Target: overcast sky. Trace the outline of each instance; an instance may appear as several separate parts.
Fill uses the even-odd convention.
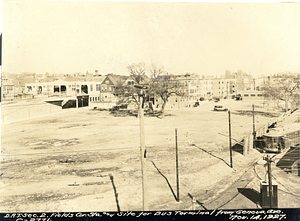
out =
[[[180,74],[188,72],[204,75],[222,75],[227,70],[235,71],[241,69],[256,76],[288,71],[300,73],[300,8],[298,3],[198,3],[100,2],[67,1],[63,2],[39,1],[25,1],[3,0],[3,19],[2,23],[3,33],[3,62],[2,71],[13,73],[32,72],[39,73],[58,73],[93,72],[98,69],[100,73],[128,74],[126,67],[133,63],[143,62],[147,65],[154,64],[163,65],[169,73]]]

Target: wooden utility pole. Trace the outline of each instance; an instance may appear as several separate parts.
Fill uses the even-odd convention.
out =
[[[256,133],[255,128],[255,115],[254,108],[254,104],[252,105],[253,119],[253,145],[252,143],[254,149],[255,146]]]
[[[233,168],[232,155],[232,151],[231,136],[231,122],[230,115],[230,111],[228,111],[229,126],[229,141],[230,155],[230,162],[231,168]]]
[[[140,129],[140,148],[141,160],[142,178],[143,205],[143,211],[147,211],[149,210],[148,205],[147,198],[148,200],[147,193],[147,183],[146,164],[146,156],[145,141],[144,124],[144,120],[143,101],[143,95],[140,95],[139,100],[139,111]]]
[[[73,77],[73,80],[75,80],[75,99],[76,105],[76,110],[78,108],[78,104],[77,91],[76,79],[74,79],[74,75]]]
[[[180,201],[179,190],[179,178],[178,163],[178,149],[177,134],[177,127],[175,130],[175,138],[176,154],[176,173],[177,189],[177,199],[176,199],[178,203]]]
[[[274,207],[273,206],[273,202],[272,204],[273,197],[272,192],[273,194],[272,186],[272,182],[271,167],[271,163],[273,162],[269,155],[266,156],[268,157],[264,157],[264,161],[265,160],[267,161],[268,171],[268,176],[269,190],[270,204],[270,208]]]

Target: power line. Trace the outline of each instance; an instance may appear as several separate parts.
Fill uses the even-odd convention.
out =
[[[293,196],[298,200],[300,201],[299,196],[300,198],[300,196],[293,193],[283,184],[276,179],[277,178],[272,175],[273,178],[282,186],[289,192],[286,192]],[[285,192],[287,191],[282,191]]]
[[[244,186],[242,190],[237,193],[236,195],[226,202],[217,208],[217,210],[224,206],[230,202],[235,198],[241,193],[245,190],[249,183],[252,182],[255,177],[255,175],[253,178],[249,180],[245,186]]]
[[[219,209],[224,206],[230,202],[246,189],[246,188],[250,182],[252,182],[255,177],[255,175],[253,178],[249,180],[247,184],[245,185],[241,191],[236,194],[229,200],[217,208],[218,209]],[[231,186],[235,183],[239,181],[244,175],[252,169],[253,168],[250,168],[244,172]],[[223,196],[225,195],[220,195],[220,196],[216,198],[207,204],[204,205],[206,206],[210,204]],[[258,160],[253,164],[254,168],[255,166],[259,160]],[[261,179],[256,172],[255,170],[256,175]]]
[[[253,169],[255,174],[258,178],[259,180],[263,180],[262,179],[258,174],[256,170],[256,165],[258,165],[257,162],[253,165]]]
[[[251,168],[250,168],[244,172],[236,181],[231,184],[231,186],[239,181],[250,169],[253,169]],[[224,195],[220,195],[220,196],[216,198],[210,202],[206,204],[206,206],[212,203],[223,196]],[[225,205],[234,199],[239,193],[237,194],[231,199],[224,204],[222,206],[218,207],[218,209],[223,206]],[[251,182],[254,178],[253,178],[249,181]],[[249,184],[248,182],[247,184],[244,188]],[[230,188],[229,186],[228,190]]]

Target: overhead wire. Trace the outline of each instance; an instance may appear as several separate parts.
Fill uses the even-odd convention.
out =
[[[249,180],[251,181],[248,181],[246,185],[245,185],[241,191],[236,194],[229,200],[217,208],[218,209],[219,209],[224,206],[230,202],[235,198],[241,193],[243,192],[250,182],[251,182],[252,182],[255,177],[255,176],[251,179]],[[239,181],[245,174],[251,170],[252,170],[252,167],[251,167],[242,174],[228,189],[235,183]],[[205,204],[205,206],[209,205],[223,196],[224,195],[220,195],[220,196],[214,199],[208,203]],[[258,160],[254,163],[254,165],[257,164]]]
[[[287,191],[280,190],[287,193],[293,196],[298,200],[300,201],[300,195],[297,195],[293,193],[283,184],[277,179],[276,180],[276,176],[275,178],[272,174],[272,176],[276,181],[277,182],[287,190]]]

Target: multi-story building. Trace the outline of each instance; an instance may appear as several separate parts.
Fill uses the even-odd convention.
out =
[[[233,95],[235,95],[239,92],[237,92],[236,79],[218,78],[212,80],[212,85],[213,91],[212,96],[218,98],[229,98]]]
[[[198,82],[198,91],[201,99],[202,96],[205,99],[210,99],[212,97],[213,85],[213,81],[210,79],[199,79]]]
[[[128,81],[127,83],[126,79],[128,78],[127,76],[123,76],[108,74],[103,81],[100,86],[101,86],[100,92],[101,96],[101,101],[115,101],[117,100],[116,91],[116,87],[120,85],[120,86],[124,84],[126,80],[127,85],[128,83],[133,81]]]

